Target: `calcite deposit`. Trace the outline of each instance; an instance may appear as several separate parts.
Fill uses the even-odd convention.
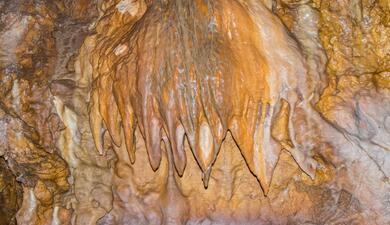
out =
[[[2,0],[0,8],[0,224],[43,225],[214,224],[286,224],[325,225],[343,224],[382,225],[390,223],[390,0],[107,0]]]

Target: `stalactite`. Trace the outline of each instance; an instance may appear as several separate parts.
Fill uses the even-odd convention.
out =
[[[134,158],[134,142],[135,122],[139,125],[145,140],[151,166],[155,171],[159,166],[161,155],[160,143],[164,135],[169,138],[177,171],[182,174],[186,164],[183,149],[183,136],[187,137],[195,158],[204,174],[203,179],[206,188],[208,184],[208,178],[222,142],[228,131],[232,133],[249,167],[258,179],[263,189],[267,193],[281,149],[293,150],[293,155],[302,168],[314,178],[315,167],[311,167],[309,156],[300,156],[308,153],[309,149],[303,151],[297,146],[292,145],[294,137],[288,136],[294,129],[291,120],[296,105],[309,108],[307,88],[308,76],[303,56],[298,52],[299,48],[277,17],[262,4],[254,1],[245,4],[239,1],[154,1],[144,15],[128,30],[127,36],[111,48],[126,46],[122,57],[112,54],[97,68],[92,91],[90,116],[92,128],[98,150],[102,151],[101,125],[103,121],[115,145],[120,146],[122,142],[126,143],[132,162]],[[120,129],[123,129],[125,141],[120,139]],[[279,133],[272,136],[271,126],[278,126],[272,131]],[[281,106],[280,112],[275,111]]]

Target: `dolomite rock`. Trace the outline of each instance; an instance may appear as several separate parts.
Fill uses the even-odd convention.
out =
[[[118,0],[98,1],[92,0],[18,1],[4,0],[0,5],[0,224],[276,224],[390,224],[390,134],[389,1],[355,0],[351,1],[263,0]]]

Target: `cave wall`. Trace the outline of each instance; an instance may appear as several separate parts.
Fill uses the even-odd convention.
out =
[[[0,224],[379,224],[390,224],[390,59],[390,0],[311,0],[207,0],[111,0],[107,1],[37,0],[20,1],[4,0],[0,5]]]

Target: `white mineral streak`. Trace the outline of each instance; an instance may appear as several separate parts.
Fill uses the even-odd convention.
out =
[[[34,220],[35,222],[37,218],[36,209],[37,211],[37,200],[35,196],[32,188],[23,187],[23,200],[22,205],[16,216],[17,222],[20,225],[27,225],[34,224]]]
[[[52,221],[51,225],[61,225],[61,221],[59,220],[58,215],[59,207],[57,206],[55,206],[53,210]]]
[[[302,3],[296,5],[296,17],[297,19],[294,24],[292,31],[303,49],[303,53],[306,59],[310,81],[308,85],[310,92],[316,95],[314,101],[318,101],[318,96],[322,91],[326,84],[326,76],[325,71],[327,60],[325,51],[322,46],[318,35],[319,31],[318,24],[318,12],[310,6]]]
[[[13,84],[12,89],[13,104],[15,107],[17,112],[21,111],[20,110],[20,94],[19,83],[17,79],[16,79]]]
[[[122,14],[127,12],[128,13],[132,16],[135,16],[138,12],[140,5],[139,1],[137,0],[121,0],[116,6],[117,10]]]
[[[212,154],[213,144],[213,140],[212,133],[210,129],[210,128],[206,122],[203,122],[200,128],[199,136],[200,134],[199,140],[200,144],[199,142],[200,147],[202,150],[202,158],[204,161],[208,161],[212,160],[209,158],[212,157],[211,152]]]
[[[114,51],[115,55],[119,56],[120,55],[124,53],[125,53],[125,52],[128,48],[128,46],[123,44],[122,44],[118,46],[114,49]]]
[[[5,152],[5,146],[7,146],[7,122],[6,122],[2,120],[0,120],[0,156],[3,156]]]
[[[75,151],[79,143],[79,139],[77,121],[77,117],[75,113],[63,104],[62,100],[55,96],[54,97],[54,104],[56,108],[57,112],[65,126],[66,126],[65,130],[61,132],[61,136],[59,140],[59,146],[63,157],[68,163],[71,168],[76,168],[78,161],[76,156],[75,158]]]

